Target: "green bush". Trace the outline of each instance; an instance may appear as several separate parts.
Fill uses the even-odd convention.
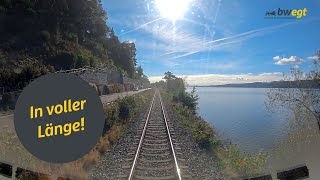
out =
[[[47,61],[47,63],[53,66],[58,70],[63,69],[67,69],[80,68],[86,66],[93,65],[94,67],[97,63],[97,60],[88,49],[83,48],[79,46],[74,43],[68,43],[60,45],[63,46],[60,48],[64,48],[68,50],[59,50],[57,51],[57,55],[50,57]]]
[[[89,50],[81,48],[78,48],[75,53],[74,55],[75,63],[75,68],[81,68],[79,67],[89,66],[90,64],[90,62],[94,61],[94,57],[92,53]]]
[[[228,164],[234,169],[238,172],[243,175],[248,175],[246,176],[254,175],[261,172],[267,161],[268,156],[264,153],[260,153],[253,155],[246,153],[241,152],[239,147],[237,145],[231,144],[227,149],[226,153],[226,157],[224,160],[226,164]]]
[[[196,113],[198,102],[197,103],[198,99],[199,99],[197,95],[195,95],[195,89],[193,89],[191,93],[185,92],[186,91],[181,91],[174,95],[173,97],[173,101],[177,102],[181,102],[184,106],[186,106],[192,110],[194,115]]]
[[[214,156],[218,157],[218,160],[221,160],[222,164],[225,168],[228,167],[235,171],[237,173],[243,175],[253,175],[261,172],[265,165],[267,161],[268,156],[264,153],[253,154],[249,154],[241,152],[238,146],[233,144],[226,148],[228,149],[223,148],[221,142],[214,131],[212,127],[200,117],[195,114],[194,115],[194,111],[180,102],[174,104],[174,109],[177,114],[180,118],[182,123],[189,128],[191,132],[197,142],[201,148],[208,150],[208,152],[213,154]],[[166,94],[167,99],[170,99],[170,95]]]
[[[41,40],[48,41],[49,41],[51,37],[50,32],[46,31],[47,30],[43,30],[39,32],[39,37],[40,35]]]
[[[183,79],[179,78],[175,78],[171,79],[167,79],[166,84],[167,88],[167,92],[171,93],[175,93],[184,92],[185,90],[185,85]]]
[[[49,70],[45,65],[41,64],[30,64],[19,68],[20,73],[13,72],[11,69],[7,68],[0,68],[0,73],[1,85],[6,88],[6,91],[15,91],[23,89],[30,81],[31,80],[36,78],[49,72]]]
[[[75,64],[75,68],[79,68],[90,65],[90,59],[89,59],[81,54],[77,55],[75,58],[75,62],[76,62]]]
[[[151,95],[152,97],[152,93],[151,91],[147,91],[137,95],[124,97],[125,98],[120,98],[116,101],[108,104],[104,106],[104,110],[106,118],[104,128],[104,133],[107,133],[113,125],[118,124],[126,123],[134,114],[136,112],[144,110],[144,109],[150,101]]]
[[[98,59],[94,58],[93,58],[89,60],[89,63],[91,67],[97,67],[99,63],[98,64]]]
[[[98,43],[97,42],[94,49],[94,53],[95,52],[98,54],[104,54],[106,52],[102,44]]]
[[[69,40],[73,42],[78,44],[79,40],[78,35],[75,33],[69,33],[67,36]]]
[[[134,97],[130,96],[127,96],[123,98],[119,100],[118,99],[119,109],[119,115],[120,119],[124,120],[129,118],[131,114],[132,114],[135,107],[136,107],[136,103],[135,102]]]
[[[186,106],[180,103],[174,105],[174,109],[177,114],[179,115],[182,120],[182,123],[188,127],[191,131],[196,140],[200,147],[205,148],[203,149],[210,150],[215,149],[220,146],[220,141],[216,136],[214,131],[212,127],[200,117],[196,116],[192,110]]]
[[[210,126],[209,124],[204,121],[200,119],[196,119],[197,123],[195,123],[194,131],[195,137],[200,146],[201,147],[207,149],[211,149],[211,148],[216,146],[218,144],[214,144],[218,141],[214,138],[215,136],[213,130]]]
[[[56,55],[51,57],[47,60],[47,63],[51,65],[57,70],[66,69],[70,69],[74,67],[75,61],[73,55],[67,52],[60,52]]]
[[[117,102],[113,102],[115,103],[106,104],[108,105],[104,106],[104,110],[106,118],[103,132],[105,133],[110,129],[112,125],[118,121],[119,121],[119,107]]]

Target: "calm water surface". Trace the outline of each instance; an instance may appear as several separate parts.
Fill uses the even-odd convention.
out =
[[[289,122],[294,117],[292,112],[285,108],[278,108],[276,112],[270,112],[267,108],[265,104],[267,96],[266,93],[269,89],[257,88],[220,88],[198,87],[196,94],[200,96],[198,113],[208,122],[213,125],[222,140],[236,144],[240,147],[241,150],[250,153],[256,153],[262,151],[268,153],[269,157],[268,164],[264,173],[271,173],[274,179],[276,177],[276,173],[283,170],[287,170],[302,165],[307,165],[310,175],[310,179],[320,179],[320,158],[319,154],[320,150],[320,133],[315,123],[311,124],[307,127],[303,128],[299,127],[299,130],[290,131]],[[187,89],[191,92],[191,87]]]
[[[265,105],[266,93],[269,89],[257,88],[221,88],[199,87],[198,86],[196,94],[200,96],[198,108],[199,106],[198,112],[206,121],[213,125],[215,129],[224,141],[231,141],[231,142],[239,145],[241,149],[247,152],[251,152],[268,151],[272,150],[275,141],[281,139],[287,135],[288,119],[290,115],[285,109],[281,113],[269,112]]]

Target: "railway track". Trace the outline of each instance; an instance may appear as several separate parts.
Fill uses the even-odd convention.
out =
[[[130,180],[135,179],[148,180],[155,179],[159,180],[186,179],[192,179],[187,170],[188,166],[185,166],[185,160],[180,157],[182,157],[181,150],[179,147],[179,143],[177,142],[173,124],[167,117],[164,105],[160,94],[157,89],[154,95],[145,121],[140,126],[132,148],[132,152],[129,152],[126,160],[128,165],[122,167],[123,170],[118,179],[126,179]]]

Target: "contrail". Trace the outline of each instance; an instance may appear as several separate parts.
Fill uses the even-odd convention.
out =
[[[262,28],[254,30],[252,30],[242,33],[232,36],[218,39],[206,42],[206,43],[203,44],[211,44],[218,43],[224,41],[231,40],[231,42],[228,42],[224,43],[209,47],[208,48],[220,47],[220,46],[229,44],[237,42],[242,38],[244,38],[241,40],[245,40],[249,38],[263,34],[269,31],[272,31],[286,26],[299,23],[301,21],[297,21],[295,22],[291,22],[274,26],[270,27]],[[181,55],[170,58],[171,59],[175,59],[191,55],[199,52],[203,50],[204,49],[198,49],[200,50],[195,50]],[[187,50],[191,48],[184,48],[179,51],[166,53],[166,54],[170,54],[183,51],[183,50]],[[236,38],[241,38],[239,39]],[[206,47],[205,49],[207,49]]]
[[[187,56],[197,53],[203,50],[202,48],[201,50],[197,50],[190,52],[187,53],[182,55],[176,56],[169,59],[176,59]],[[208,49],[219,47],[221,46],[230,44],[235,43],[240,41],[241,40],[237,40],[233,41],[227,42],[212,46],[205,48]]]
[[[128,34],[129,33],[140,29],[147,25],[151,24],[152,23],[160,20],[164,18],[158,18],[156,19],[155,19],[146,23],[139,26],[129,31],[123,33],[120,35]]]

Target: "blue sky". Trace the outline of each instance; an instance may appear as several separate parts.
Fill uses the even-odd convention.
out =
[[[159,80],[165,71],[170,71],[180,76],[187,77],[188,84],[215,84],[236,83],[279,80],[282,72],[288,72],[290,67],[296,66],[304,70],[309,70],[312,64],[310,59],[319,48],[320,37],[318,32],[320,31],[320,1],[314,0],[250,0],[246,1],[234,0],[159,0],[103,0],[103,6],[108,16],[107,24],[113,28],[121,41],[129,40],[135,42],[137,50],[137,63],[143,67],[145,73],[152,81]],[[282,19],[265,19],[266,11],[278,11],[278,8],[290,10],[307,8],[306,16],[300,18]]]

